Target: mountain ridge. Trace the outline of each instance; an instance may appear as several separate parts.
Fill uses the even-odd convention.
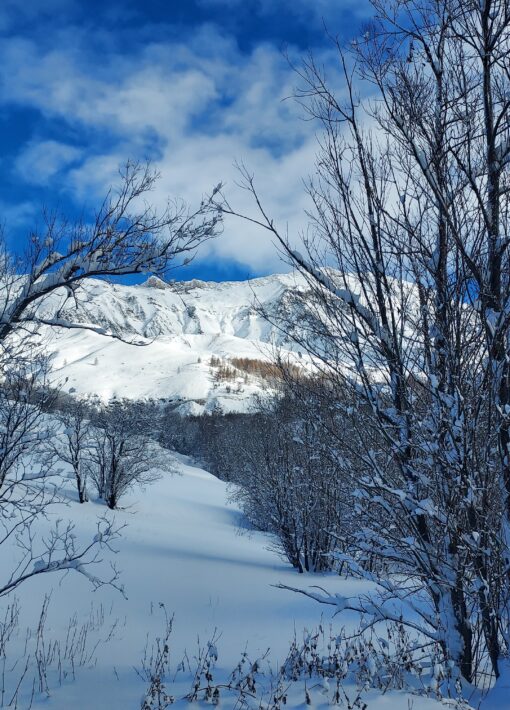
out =
[[[74,297],[58,293],[41,306],[41,315],[69,322],[97,327],[114,336],[110,337],[82,329],[46,328],[45,338],[53,363],[53,382],[64,390],[82,396],[92,394],[102,398],[125,397],[136,399],[154,398],[176,403],[182,413],[199,413],[219,408],[225,411],[245,411],[253,406],[256,399],[268,386],[262,379],[241,373],[236,377],[219,381],[216,366],[211,366],[211,361],[228,363],[233,357],[267,361],[273,360],[275,347],[281,349],[290,359],[300,359],[296,345],[262,315],[261,311],[274,315],[287,311],[292,316],[294,307],[307,291],[305,277],[293,272],[260,277],[246,281],[210,282],[194,279],[188,282],[165,282],[153,275],[143,284],[129,286],[91,279],[85,282]],[[141,339],[144,345],[129,344]]]

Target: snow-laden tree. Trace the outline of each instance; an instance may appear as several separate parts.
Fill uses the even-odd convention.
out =
[[[292,264],[308,278],[315,323],[300,338],[339,392],[349,387],[353,397],[345,416],[357,418],[356,435],[349,443],[353,462],[362,469],[355,500],[365,525],[356,536],[357,570],[378,583],[381,594],[365,601],[315,596],[340,608],[355,607],[373,620],[403,618],[437,645],[468,681],[477,681],[485,663],[497,679],[509,648],[510,556],[509,552],[510,494],[510,205],[509,194],[510,118],[510,3],[506,0],[373,0],[375,18],[348,51],[336,43],[341,84],[310,57],[300,70],[299,100],[322,126],[316,165],[308,190],[312,200],[311,223],[302,254],[294,250],[288,238],[266,214],[251,175],[243,173],[261,211],[255,220],[275,236]],[[377,555],[390,574],[385,577],[367,573],[361,555]]]
[[[87,485],[87,479],[89,464],[91,437],[92,433],[89,420],[90,414],[90,406],[85,400],[72,400],[63,402],[55,414],[56,418],[62,428],[52,440],[52,449],[58,460],[67,464],[71,468],[76,484],[79,502],[83,503],[88,500]]]
[[[89,475],[95,484],[100,497],[104,499],[109,508],[115,509],[122,495],[136,484],[141,485],[152,482],[158,478],[156,469],[161,461],[156,455],[155,444],[139,424],[138,411],[129,400],[113,400],[106,404],[99,403],[92,417],[93,428],[90,433],[89,444],[89,457],[88,461]]]
[[[115,569],[105,577],[101,556],[106,549],[111,551],[113,542],[118,536],[119,528],[104,517],[97,520],[97,533],[88,540],[77,540],[72,522],[65,523],[60,519],[53,525],[48,524],[49,514],[65,504],[65,499],[60,495],[61,477],[54,456],[52,444],[57,434],[56,421],[43,412],[54,404],[55,392],[47,386],[48,362],[43,356],[34,354],[32,358],[24,362],[17,360],[13,368],[4,368],[0,384],[0,552],[3,562],[0,584],[0,596],[6,595],[34,576],[51,572],[75,570],[87,577],[95,587],[108,583],[116,585],[117,575]],[[92,572],[96,564],[100,565],[101,573]],[[13,562],[13,549],[19,553]]]
[[[34,333],[43,324],[63,328],[88,328],[100,333],[105,332],[100,328],[81,323],[76,324],[59,317],[59,310],[67,298],[75,298],[82,280],[91,277],[120,276],[143,273],[164,275],[168,270],[190,260],[200,244],[217,234],[220,223],[220,217],[210,198],[202,201],[197,209],[192,211],[177,202],[158,212],[147,201],[159,175],[148,165],[128,163],[120,173],[120,186],[112,189],[90,220],[72,222],[50,215],[46,216],[43,230],[29,235],[25,251],[21,256],[10,254],[3,243],[0,258],[0,342],[3,348],[12,348],[12,333]],[[42,305],[51,294],[55,294],[49,313]]]
[[[159,213],[146,201],[158,177],[150,166],[128,163],[120,174],[120,186],[111,190],[96,212],[86,219],[74,222],[47,215],[42,230],[28,235],[24,253],[9,254],[6,239],[0,238],[0,553],[14,540],[21,552],[13,571],[6,568],[0,580],[0,595],[8,593],[32,576],[48,572],[73,569],[85,574],[96,587],[107,580],[114,584],[117,577],[115,570],[109,580],[93,574],[89,565],[100,561],[101,551],[109,547],[119,532],[111,520],[99,518],[97,534],[89,541],[78,542],[71,523],[59,522],[50,529],[44,519],[65,501],[60,494],[61,481],[51,451],[57,432],[51,417],[45,414],[53,397],[47,386],[47,361],[43,354],[42,327],[87,328],[106,335],[103,329],[87,324],[70,322],[59,316],[66,299],[78,297],[80,282],[89,277],[103,277],[142,273],[165,274],[167,270],[190,260],[199,245],[217,233],[220,221],[212,200],[204,200],[194,212],[175,202]],[[85,433],[81,415],[66,427],[67,453],[62,456],[74,469],[80,500],[85,499],[85,476],[81,454]],[[117,497],[124,489],[117,486],[114,493]]]

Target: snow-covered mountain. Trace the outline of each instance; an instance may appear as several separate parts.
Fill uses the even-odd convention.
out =
[[[286,274],[264,277],[242,282],[210,282],[198,281],[166,283],[152,276],[144,285],[126,286],[95,280],[86,281],[75,298],[54,296],[42,306],[45,316],[97,327],[118,337],[108,337],[89,330],[59,328],[46,331],[48,347],[53,356],[54,380],[66,391],[78,394],[96,394],[105,399],[113,397],[148,398],[182,401],[181,411],[197,413],[218,406],[225,411],[245,410],[265,385],[260,377],[243,373],[220,382],[217,377],[218,359],[226,365],[233,357],[264,361],[273,358],[275,344],[300,359],[295,345],[260,314],[260,307],[271,314],[290,309],[295,319],[303,305],[297,294],[306,294],[306,284],[300,275]]]

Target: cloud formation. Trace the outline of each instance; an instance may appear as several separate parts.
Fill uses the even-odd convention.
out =
[[[235,185],[238,177],[233,163],[242,161],[255,176],[270,215],[295,238],[307,226],[303,211],[306,204],[302,181],[313,170],[316,126],[302,120],[301,111],[294,102],[282,100],[292,94],[295,77],[279,49],[268,43],[260,43],[248,52],[241,51],[234,38],[212,25],[199,25],[182,38],[156,39],[135,46],[127,54],[116,36],[104,29],[92,44],[87,30],[72,25],[58,29],[58,43],[26,37],[5,38],[0,47],[4,78],[0,91],[0,104],[38,111],[48,126],[64,126],[64,137],[45,135],[43,130],[21,148],[12,168],[20,179],[66,194],[77,203],[92,203],[115,181],[119,165],[130,159],[150,158],[162,176],[152,197],[157,204],[164,205],[169,197],[183,198],[193,206],[220,180],[226,183],[226,194],[240,211],[253,212],[249,196]],[[233,261],[258,274],[283,268],[267,234],[245,222],[228,221],[222,238],[208,244],[202,258]],[[239,0],[220,0],[232,4]]]
[[[22,179],[29,183],[40,185],[45,185],[71,165],[77,163],[83,155],[83,151],[75,146],[69,145],[52,140],[41,140],[30,143],[22,149],[15,161],[15,168]]]

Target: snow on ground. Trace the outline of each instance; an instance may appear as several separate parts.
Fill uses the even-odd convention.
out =
[[[145,686],[133,668],[140,667],[145,641],[163,633],[162,602],[169,614],[175,614],[174,632],[171,638],[171,653],[176,667],[186,650],[191,660],[197,648],[197,637],[203,645],[218,631],[219,670],[231,671],[246,648],[252,658],[261,655],[270,647],[273,664],[283,661],[295,631],[299,634],[304,627],[315,629],[323,616],[324,623],[356,628],[358,620],[352,613],[332,620],[330,611],[305,597],[277,589],[273,585],[281,582],[292,585],[320,584],[331,591],[349,595],[363,591],[365,583],[331,576],[298,575],[271,550],[269,536],[244,529],[241,513],[229,502],[225,484],[182,457],[176,457],[176,473],[165,473],[160,480],[143,490],[135,490],[122,501],[124,509],[115,513],[117,523],[126,523],[115,560],[121,571],[127,599],[111,588],[104,587],[93,593],[82,576],[72,573],[60,579],[57,575],[44,575],[28,582],[18,591],[22,624],[35,628],[44,594],[52,592],[47,623],[46,649],[51,639],[65,638],[69,618],[77,612],[79,624],[90,617],[91,602],[100,619],[97,629],[91,635],[90,643],[108,636],[111,623],[118,618],[119,626],[112,640],[97,646],[93,668],[78,668],[74,682],[68,678],[60,685],[56,671],[49,673],[50,695],[35,692],[32,708],[42,706],[56,710],[83,709],[125,710],[138,708]],[[399,692],[380,697],[370,691],[368,708],[380,710],[431,710],[439,705],[433,700],[408,697]],[[97,501],[81,505],[74,501],[58,515],[75,519],[77,537],[90,537],[94,530],[96,517],[106,510]],[[18,708],[30,708],[30,692],[25,691]],[[289,700],[289,707],[301,707],[304,701],[302,695]],[[327,707],[327,699],[320,695],[315,707]],[[190,690],[188,686],[177,686],[178,695]],[[14,669],[11,679],[23,669],[22,663]],[[21,633],[17,648],[19,652],[25,638]]]
[[[211,356],[221,357],[227,351],[229,356],[261,358],[260,350],[248,347],[247,342],[233,336],[227,339],[219,336],[191,335],[160,338],[141,347],[85,331],[66,331],[54,336],[49,347],[58,352],[53,359],[53,382],[65,391],[83,395],[94,394],[106,401],[114,397],[136,399],[161,399],[194,403],[193,414],[199,414],[218,405],[225,411],[245,411],[250,408],[254,396],[262,392],[261,383],[253,380],[237,384],[232,382],[216,383],[210,364]]]
[[[306,323],[309,314],[306,302],[312,297],[303,275],[292,273],[265,277],[239,282],[205,282],[197,280],[166,284],[152,277],[143,285],[127,286],[87,278],[73,298],[66,298],[65,292],[52,294],[37,308],[41,315],[53,321],[85,325],[115,335],[116,339],[88,330],[46,327],[42,329],[44,343],[53,357],[54,384],[79,395],[94,394],[107,401],[114,396],[135,399],[155,398],[187,403],[183,410],[200,413],[218,408],[226,412],[246,411],[253,408],[257,396],[265,391],[266,383],[258,376],[239,371],[240,378],[223,382],[216,382],[210,364],[212,356],[226,363],[233,357],[274,362],[276,348],[284,358],[305,369],[314,369],[313,361],[278,324],[282,315],[288,323],[293,323],[298,343],[306,330]],[[356,294],[361,288],[351,276],[348,281]],[[380,376],[380,369],[374,368],[373,376]]]
[[[261,305],[269,314],[296,309],[295,292],[306,290],[306,284],[299,275],[285,274],[238,282],[220,283],[197,281],[167,284],[151,277],[145,285],[127,286],[90,279],[83,284],[74,299],[67,299],[61,294],[52,294],[40,308],[41,314],[49,318],[57,317],[62,321],[89,324],[114,334],[126,342],[102,336],[89,330],[45,329],[45,343],[53,355],[54,381],[66,391],[72,390],[79,394],[95,394],[106,400],[112,397],[181,399],[195,404],[194,410],[203,412],[218,406],[227,411],[246,411],[263,388],[263,383],[251,375],[246,382],[214,383],[210,365],[211,357],[226,359],[236,357],[273,361],[275,343],[290,357],[299,360],[293,345],[278,328],[271,326],[258,310]],[[144,342],[143,348],[131,344]]]

